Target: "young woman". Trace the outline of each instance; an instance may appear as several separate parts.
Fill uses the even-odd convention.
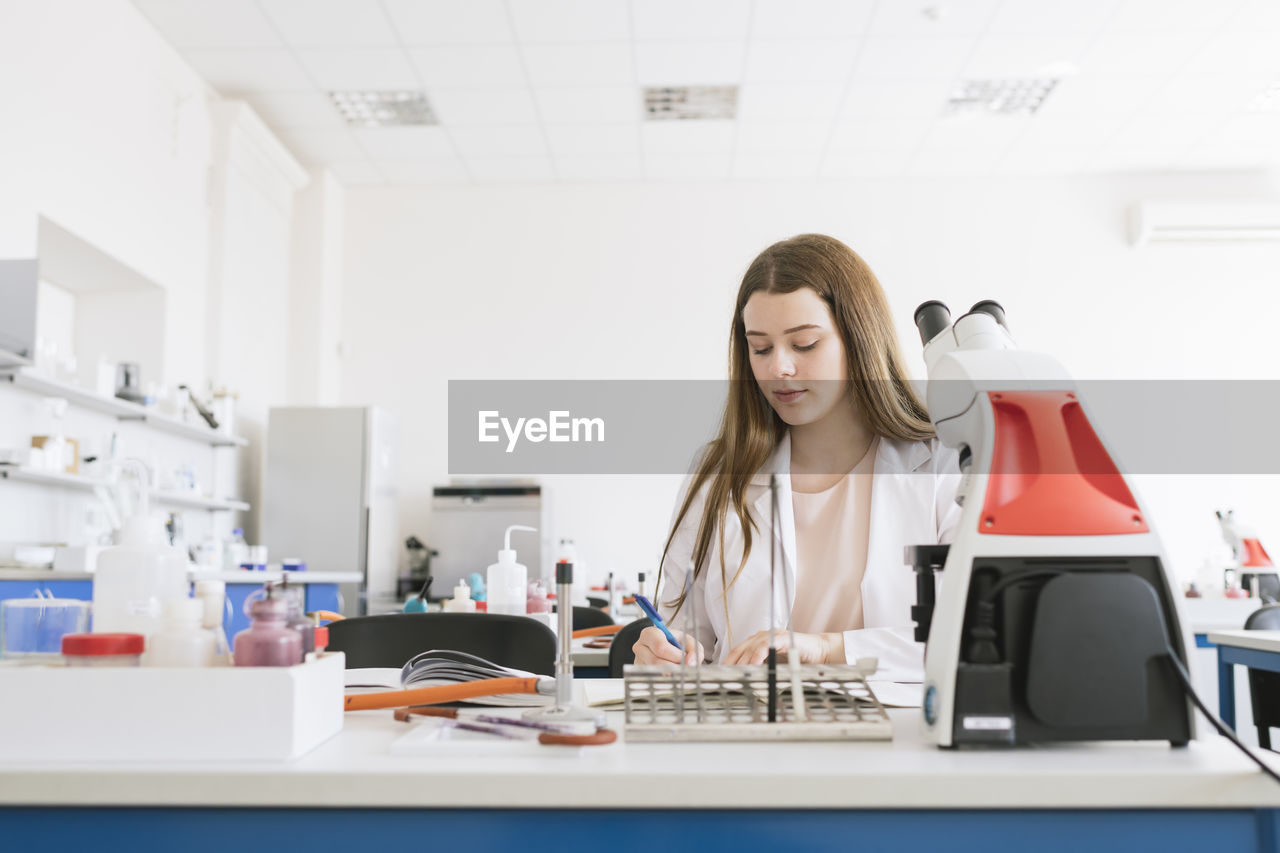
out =
[[[870,656],[879,658],[881,677],[920,681],[923,647],[913,641],[910,608],[914,601],[914,574],[904,562],[904,546],[948,541],[961,512],[953,499],[960,479],[956,454],[937,442],[926,411],[910,387],[883,289],[865,262],[847,246],[832,237],[810,234],[775,243],[758,256],[745,273],[736,301],[730,344],[731,382],[719,436],[708,445],[681,491],[660,568],[658,606],[692,661],[695,656],[726,663],[762,663],[769,647],[771,541],[778,541],[773,615],[777,648],[808,663],[840,663]],[[637,663],[681,662],[682,655],[657,628],[648,628],[634,645]],[[771,517],[770,476],[776,474],[777,520]],[[788,621],[794,626],[796,648],[789,648]]]

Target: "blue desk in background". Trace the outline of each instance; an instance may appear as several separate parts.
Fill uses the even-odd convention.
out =
[[[1219,717],[1234,730],[1236,717],[1234,667],[1238,665],[1280,673],[1280,631],[1235,630],[1208,632],[1208,641],[1218,647]]]

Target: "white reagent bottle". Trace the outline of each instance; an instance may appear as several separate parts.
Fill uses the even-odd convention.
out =
[[[536,528],[520,525],[512,525],[505,530],[505,548],[498,551],[498,562],[490,565],[487,571],[487,612],[492,613],[518,615],[526,615],[527,603],[527,567],[516,561],[516,551],[512,549],[510,537],[513,530],[536,532]]]
[[[216,642],[213,634],[202,625],[206,603],[199,599],[185,598],[166,602],[164,627],[149,639],[143,662],[146,666],[165,667],[205,667],[215,665]]]
[[[93,582],[93,632],[98,633],[138,633],[150,637],[161,628],[164,602],[188,597],[187,557],[178,549],[169,546],[163,539],[163,529],[158,520],[150,518],[148,495],[149,478],[146,467],[137,460],[129,460],[130,468],[137,477],[138,495],[134,504],[135,512],[126,518],[115,546],[102,550],[97,559]]]

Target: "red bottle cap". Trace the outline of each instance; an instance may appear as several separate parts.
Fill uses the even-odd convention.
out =
[[[83,633],[63,635],[61,648],[64,655],[87,656],[100,656],[141,654],[145,647],[144,635],[132,633]]]
[[[329,630],[327,626],[317,626],[314,630],[314,647],[317,652],[321,651],[327,647],[329,636]]]

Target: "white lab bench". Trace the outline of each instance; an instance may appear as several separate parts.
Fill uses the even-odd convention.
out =
[[[610,850],[652,850],[651,834],[675,849],[830,849],[1065,850],[1275,850],[1280,822],[1280,788],[1215,733],[1178,750],[1159,743],[1078,744],[1004,750],[950,751],[927,745],[919,735],[919,710],[892,710],[893,742],[728,744],[627,744],[577,749],[550,747],[535,756],[402,756],[390,754],[390,743],[407,729],[385,710],[350,714],[341,734],[292,763],[207,762],[193,763],[18,765],[0,762],[0,838],[87,845],[113,830],[130,839],[164,830],[180,814],[185,850],[223,849],[264,838],[323,838],[327,847],[421,841],[439,849],[564,849],[608,837]]]

